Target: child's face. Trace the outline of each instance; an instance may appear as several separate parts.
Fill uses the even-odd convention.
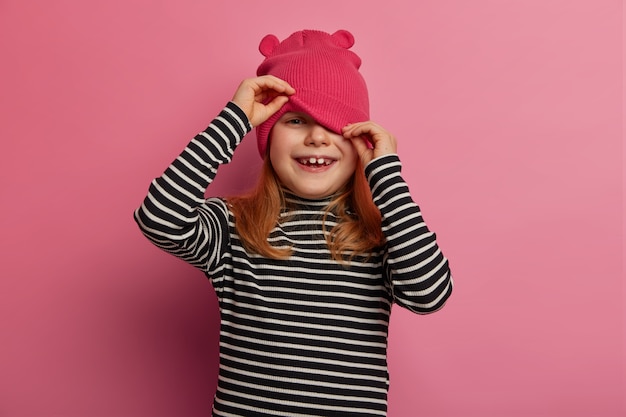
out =
[[[303,113],[287,112],[274,125],[271,132],[269,155],[273,167],[283,185],[300,197],[311,199],[317,199],[329,196],[340,190],[351,178],[355,170],[358,156],[356,150],[350,140],[328,130],[316,123],[313,118]]]

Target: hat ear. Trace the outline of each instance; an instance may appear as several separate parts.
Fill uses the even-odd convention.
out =
[[[272,34],[267,34],[261,41],[259,45],[259,50],[263,56],[268,57],[271,55],[275,48],[279,45],[280,41],[276,36]]]
[[[348,49],[353,46],[355,41],[353,36],[350,32],[346,30],[340,29],[333,33],[331,36],[334,41],[338,46]]]

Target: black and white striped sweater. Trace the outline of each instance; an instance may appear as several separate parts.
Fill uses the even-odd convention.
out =
[[[434,233],[429,231],[400,174],[400,162],[396,154],[376,158],[366,166],[366,173],[375,202],[382,214],[386,245],[369,258],[357,257],[345,266],[333,261],[324,239],[321,216],[328,200],[305,200],[292,195],[289,200],[293,207],[285,211],[268,239],[273,245],[293,247],[293,255],[285,260],[267,259],[244,250],[235,228],[236,219],[222,198],[204,198],[205,191],[215,176],[219,165],[230,162],[234,150],[251,128],[245,114],[230,102],[205,131],[197,135],[163,174],[152,182],[148,195],[134,215],[141,230],[155,245],[201,269],[210,279],[218,296],[221,319],[218,387],[213,408],[213,416],[342,416],[386,416],[388,380],[386,356],[388,327],[393,302],[420,314],[431,313],[442,307],[453,288],[448,262],[437,245]],[[328,228],[333,226],[333,215],[326,219]]]

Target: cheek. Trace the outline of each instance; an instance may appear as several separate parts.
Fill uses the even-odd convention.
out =
[[[280,140],[280,137],[272,137],[268,143],[267,153],[270,160],[274,163],[278,163],[283,156],[287,152],[284,145],[284,141]]]
[[[347,140],[345,138],[343,143],[342,141],[341,147],[344,158],[347,160],[353,161],[355,165],[358,158],[358,154],[356,149],[350,140]]]

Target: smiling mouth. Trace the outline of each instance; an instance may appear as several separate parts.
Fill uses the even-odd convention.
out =
[[[302,165],[308,166],[311,167],[319,167],[328,166],[334,162],[336,162],[335,161],[331,159],[324,158],[308,157],[310,158],[298,158],[297,161]]]

